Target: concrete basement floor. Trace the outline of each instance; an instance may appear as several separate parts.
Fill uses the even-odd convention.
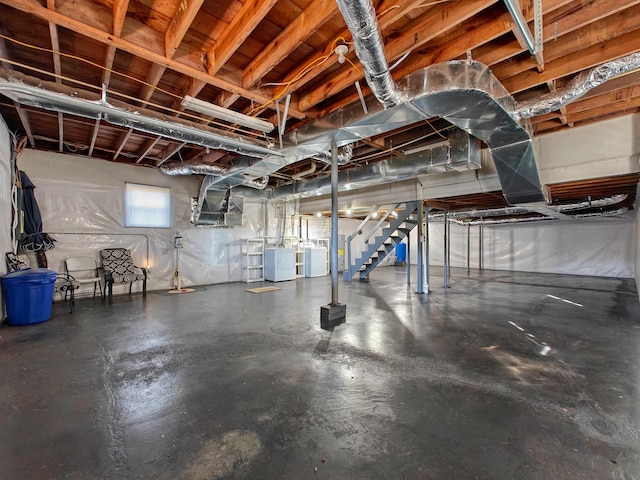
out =
[[[91,298],[78,300],[76,312],[69,315],[66,303],[56,303],[52,320],[38,325],[0,328],[0,479],[180,479],[188,480],[235,479],[640,479],[640,308],[633,280],[502,272],[453,270],[450,289],[442,288],[442,276],[433,276],[431,295],[415,295],[415,286],[407,287],[405,268],[385,267],[374,272],[369,283],[340,284],[340,301],[347,304],[347,322],[332,333],[319,330],[320,307],[330,300],[330,277],[276,283],[282,290],[259,294],[244,291],[261,284],[225,284],[208,286],[184,295],[151,292],[144,303],[140,294],[117,296],[112,305]],[[551,348],[545,357],[543,341]]]

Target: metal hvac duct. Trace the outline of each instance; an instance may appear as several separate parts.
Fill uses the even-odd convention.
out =
[[[271,149],[266,143],[250,141],[243,137],[232,137],[203,126],[174,117],[168,117],[143,107],[133,112],[127,104],[114,100],[107,102],[98,95],[88,92],[81,92],[85,98],[79,98],[77,90],[52,82],[48,82],[24,75],[19,72],[0,68],[0,92],[18,103],[48,110],[56,111],[93,119],[100,119],[112,124],[121,126],[179,141],[216,149],[223,149],[240,154],[266,158],[275,163],[281,163],[282,153]]]
[[[468,210],[447,212],[447,218],[453,221],[466,225],[509,223],[515,223],[531,221],[551,220],[561,218],[582,218],[594,216],[614,216],[619,215],[625,212],[628,208],[622,208],[605,212],[594,212],[582,214],[570,214],[561,216],[553,216],[534,207],[501,207],[503,208],[481,209],[472,209]],[[564,214],[592,208],[610,206],[615,205],[625,200],[629,196],[625,194],[620,194],[595,200],[554,206],[545,206],[545,210]],[[486,220],[487,218],[529,214],[530,213],[539,213],[545,215],[544,217],[512,218],[493,220]],[[445,222],[445,213],[433,213],[429,215],[429,222]],[[463,218],[481,218],[484,220],[476,220],[465,222],[458,220]]]
[[[164,164],[159,168],[162,172],[168,175],[187,175],[198,174],[222,176],[226,175],[226,169],[220,166],[202,163],[171,162]]]
[[[406,98],[406,102],[386,109],[371,97],[366,97],[367,115],[357,103],[333,112],[286,135],[286,143],[294,145],[284,150],[285,157],[296,156],[303,158],[328,150],[333,137],[339,147],[434,117],[441,117],[473,136],[482,140],[488,145],[494,160],[505,198],[511,204],[527,203],[544,201],[534,156],[531,138],[527,130],[518,123],[509,112],[514,111],[515,101],[486,66],[477,62],[453,61],[431,66],[407,76],[398,83]]]
[[[339,184],[345,189],[357,189],[395,181],[399,181],[425,174],[478,169],[481,167],[479,141],[460,130],[450,132],[448,141],[412,154],[393,158],[363,166],[357,167],[339,172]],[[325,175],[302,182],[298,182],[273,189],[270,198],[299,198],[312,195],[327,194],[331,191],[330,175]]]
[[[336,0],[352,36],[356,52],[365,69],[367,81],[373,93],[384,107],[384,111],[367,109],[372,114],[349,124],[335,121],[333,125],[343,126],[347,131],[342,144],[335,138],[338,146],[354,141],[365,132],[381,133],[399,127],[398,123],[404,121],[406,125],[426,118],[441,117],[470,134],[482,140],[489,146],[506,200],[512,204],[544,201],[530,135],[511,114],[514,110],[515,103],[507,91],[484,65],[472,61],[452,62],[429,67],[404,78],[399,89],[394,83],[390,74],[372,0]],[[302,144],[314,143],[323,145],[323,151],[327,151],[330,138],[304,138]],[[317,124],[304,131],[315,135]]]
[[[110,122],[176,140],[236,152],[244,156],[236,168],[229,168],[225,176],[216,178],[215,183],[229,188],[264,177],[291,163],[328,151],[333,137],[339,147],[435,116],[441,116],[471,134],[483,140],[490,146],[507,201],[511,203],[523,203],[543,200],[528,133],[507,112],[512,110],[513,100],[486,67],[476,62],[465,61],[434,65],[404,78],[401,85],[409,101],[387,109],[370,97],[366,98],[369,114],[364,114],[358,103],[341,109],[284,136],[285,149],[278,151],[257,142],[251,143],[244,139],[231,137],[175,118],[171,119],[148,110],[130,111],[120,102],[105,103],[98,99],[77,98],[75,90],[49,82],[42,82],[15,72],[0,71],[8,78],[0,78],[0,92],[21,103],[91,118],[100,118]]]

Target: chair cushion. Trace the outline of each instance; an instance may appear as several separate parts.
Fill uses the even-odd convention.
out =
[[[105,270],[111,272],[114,283],[126,283],[144,279],[144,273],[136,273],[132,259],[131,253],[129,250],[121,248],[116,248],[114,249],[105,249],[100,251],[100,254],[102,266]]]
[[[7,266],[9,271],[13,271],[18,270],[30,268],[30,262],[26,254],[17,254],[10,252],[6,252],[6,258]]]

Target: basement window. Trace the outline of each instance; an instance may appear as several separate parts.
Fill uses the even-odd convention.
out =
[[[144,227],[167,228],[171,228],[171,201],[170,188],[130,183],[125,183],[125,227]]]

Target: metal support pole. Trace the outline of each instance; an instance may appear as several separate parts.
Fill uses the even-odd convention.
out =
[[[447,230],[448,222],[448,214],[446,211],[444,214],[444,253],[443,257],[444,265],[444,288],[448,288],[448,234]]]
[[[331,152],[332,163],[331,164],[331,225],[330,246],[331,244],[330,260],[332,291],[332,296],[331,305],[338,305],[338,181],[337,146],[334,138],[332,139]]]
[[[430,271],[430,265],[429,230],[429,216],[430,208],[425,208],[423,216],[425,224],[425,229],[424,236],[425,234],[424,249],[424,287],[426,292],[429,293]]]
[[[479,226],[479,258],[478,260],[479,270],[482,270],[483,266],[483,261],[482,263],[483,257],[483,226],[481,223]],[[481,220],[482,222],[482,217]]]
[[[423,224],[425,220],[424,212],[424,208],[421,204],[418,211],[418,241],[417,264],[417,293],[421,294],[425,293],[424,286],[423,272],[424,262],[424,253],[423,249],[424,243],[424,226]]]
[[[411,262],[410,249],[411,243],[410,236],[411,238],[411,233],[410,231],[407,235],[406,240],[406,252],[407,274],[407,285],[411,285]]]
[[[337,161],[338,154],[336,142],[332,138],[331,153],[331,224],[330,247],[330,259],[332,294],[331,304],[321,306],[321,328],[327,330],[333,330],[333,328],[345,322],[346,318],[346,305],[338,303],[338,297],[338,159]]]
[[[451,275],[451,221],[449,220],[446,225],[447,231],[447,268],[448,270],[447,273],[449,279]]]
[[[470,223],[467,223],[467,273],[471,272],[470,271]]]

